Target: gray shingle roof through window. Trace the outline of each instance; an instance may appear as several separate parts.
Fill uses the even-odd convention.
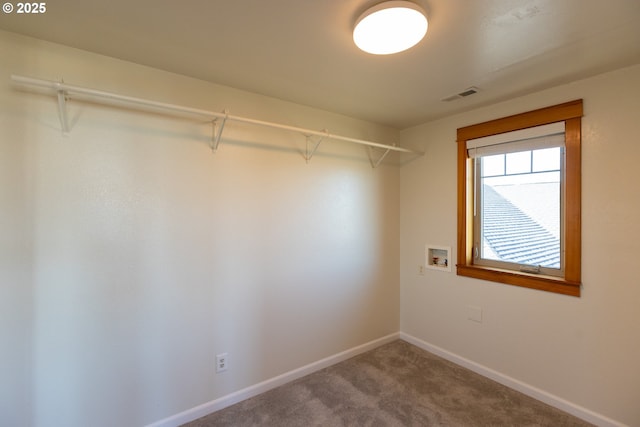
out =
[[[501,260],[520,264],[535,265],[552,268],[560,268],[560,244],[558,239],[540,224],[508,200],[495,191],[492,187],[484,184],[483,189],[484,216],[483,221],[483,229],[485,242]]]

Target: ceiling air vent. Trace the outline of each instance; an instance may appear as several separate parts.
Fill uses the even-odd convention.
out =
[[[469,87],[463,91],[454,95],[444,98],[441,101],[449,102],[454,100],[459,99],[470,96],[477,93],[479,91],[478,88],[474,87]]]

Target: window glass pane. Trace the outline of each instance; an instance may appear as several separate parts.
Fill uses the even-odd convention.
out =
[[[479,249],[481,258],[490,260],[521,264],[536,265],[553,269],[560,269],[560,226],[561,220],[560,211],[560,181],[561,175],[559,170],[539,173],[528,173],[532,152],[523,152],[527,155],[515,156],[507,155],[507,171],[525,171],[526,163],[526,173],[521,172],[513,176],[482,177],[480,184],[481,193],[480,208],[481,223],[480,230],[481,245]],[[544,149],[549,153],[544,153],[545,159],[541,167],[550,168],[553,163],[560,164],[560,150],[551,151]]]
[[[497,155],[482,157],[482,176],[489,176],[504,175],[505,171],[504,167],[505,155],[501,154]]]
[[[531,151],[523,151],[525,152],[510,153],[506,155],[506,174],[512,174],[529,173],[531,170]]]
[[[553,147],[555,148],[543,149],[533,151],[533,158],[532,163],[534,172],[548,171],[560,169],[560,147]]]

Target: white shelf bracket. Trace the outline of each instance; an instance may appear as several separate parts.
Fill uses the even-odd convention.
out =
[[[325,136],[319,136],[315,142],[313,139],[313,135],[306,135],[306,146],[305,159],[307,163],[309,163]],[[327,135],[330,135],[326,129],[322,131]]]
[[[228,110],[224,110],[224,115],[221,119],[219,123],[217,118],[212,121],[212,137],[211,148],[214,153],[217,151],[221,138],[224,127],[228,118]]]
[[[63,135],[68,135],[69,131],[68,119],[66,103],[67,99],[67,93],[63,90],[58,90],[57,93],[58,103],[59,117],[61,125]]]
[[[392,148],[386,148],[382,154],[377,158],[379,159],[375,159],[374,148],[370,146],[368,146],[369,156],[372,168],[377,168],[384,159],[389,153],[391,149]],[[395,143],[391,145],[395,148]]]

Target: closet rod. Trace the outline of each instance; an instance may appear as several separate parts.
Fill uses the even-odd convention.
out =
[[[54,90],[59,94],[63,92],[65,96],[72,94],[86,95],[97,98],[103,98],[116,101],[170,111],[214,119],[218,118],[226,120],[230,120],[263,126],[298,132],[308,136],[313,135],[331,139],[344,141],[387,150],[421,155],[425,153],[409,149],[340,135],[332,134],[327,131],[319,131],[238,116],[176,105],[127,96],[109,92],[71,85],[61,82],[39,79],[12,74],[11,79],[16,83],[47,88]]]

